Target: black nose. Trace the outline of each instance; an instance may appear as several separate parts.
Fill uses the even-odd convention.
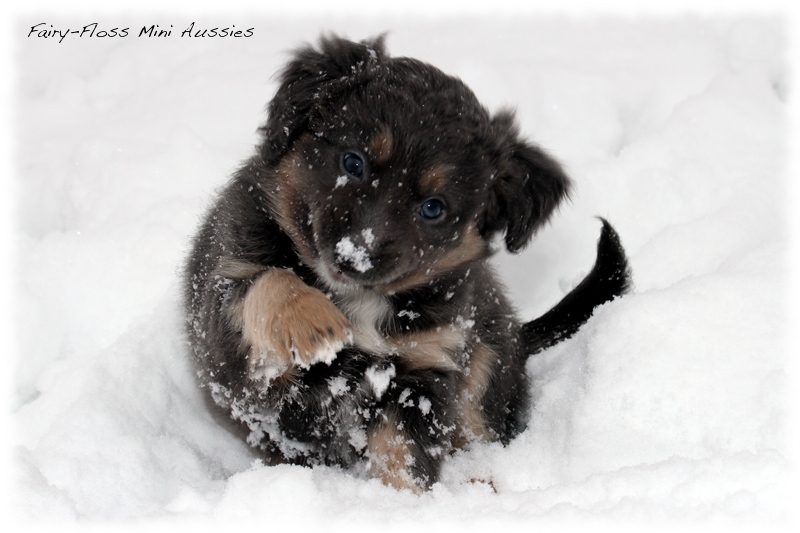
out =
[[[354,268],[350,263],[337,261],[335,263],[335,267],[338,273],[347,276],[351,278],[356,278],[361,277],[362,273]]]

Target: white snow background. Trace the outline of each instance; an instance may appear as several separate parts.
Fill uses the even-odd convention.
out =
[[[653,524],[776,524],[787,510],[788,453],[786,449],[788,226],[785,219],[788,69],[785,25],[777,18],[622,18],[616,17],[362,18],[343,16],[321,19],[219,16],[114,17],[97,20],[105,27],[131,27],[128,39],[26,39],[29,26],[43,21],[63,30],[96,20],[40,17],[16,23],[14,122],[16,196],[14,324],[17,358],[15,373],[15,507],[33,523],[206,524],[245,520],[273,528],[304,522],[327,528],[343,525],[529,523],[536,528],[564,520],[643,521]],[[507,447],[480,444],[447,460],[440,483],[420,497],[333,468],[269,467],[209,415],[187,358],[179,296],[180,269],[199,218],[227,177],[251,152],[276,82],[272,77],[295,45],[315,39],[324,28],[359,39],[388,30],[389,53],[419,58],[463,79],[491,111],[514,105],[523,132],[562,161],[576,185],[575,194],[522,255],[499,254],[495,261],[523,318],[537,317],[567,292],[591,267],[600,226],[594,216],[606,216],[616,227],[632,260],[634,293],[601,307],[576,336],[528,361],[535,404],[528,430]],[[250,39],[183,39],[176,35],[194,19],[198,26],[255,27]],[[139,27],[152,24],[174,28],[169,39],[136,38]]]

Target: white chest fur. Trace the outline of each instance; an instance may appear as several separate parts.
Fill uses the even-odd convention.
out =
[[[371,291],[354,291],[335,298],[335,302],[350,321],[353,335],[353,342],[356,348],[377,356],[395,356],[403,360],[404,364],[411,369],[436,368],[443,370],[460,370],[466,343],[466,334],[463,328],[451,325],[389,336],[382,332],[381,326],[391,319],[393,308],[387,297]]]

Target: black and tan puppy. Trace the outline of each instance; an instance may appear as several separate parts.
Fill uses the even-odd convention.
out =
[[[476,440],[506,442],[524,429],[528,416],[528,383],[524,368],[527,356],[573,333],[590,315],[594,307],[625,291],[628,278],[625,256],[612,229],[604,222],[597,264],[588,278],[555,308],[536,321],[521,325],[488,263],[494,237],[503,237],[509,252],[521,250],[569,192],[570,183],[558,164],[536,147],[520,139],[510,111],[491,116],[461,81],[415,59],[388,57],[381,39],[356,43],[337,38],[323,38],[318,48],[299,49],[282,73],[257,153],[240,169],[219,196],[196,237],[184,280],[190,340],[201,378],[215,402],[246,429],[248,442],[264,451],[269,460],[308,464],[334,464],[356,469],[396,487],[422,490],[436,483],[442,460],[451,450]]]

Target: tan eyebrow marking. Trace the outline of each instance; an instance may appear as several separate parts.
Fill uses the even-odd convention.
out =
[[[368,150],[368,155],[372,158],[375,163],[380,165],[388,163],[392,156],[394,139],[392,134],[388,127],[384,126],[370,139]]]
[[[437,163],[430,169],[421,176],[419,181],[420,193],[425,196],[440,193],[445,190],[449,182],[449,179],[454,169],[452,165],[441,163]]]

